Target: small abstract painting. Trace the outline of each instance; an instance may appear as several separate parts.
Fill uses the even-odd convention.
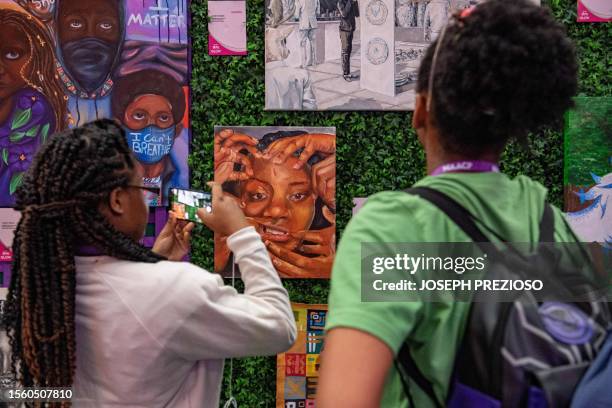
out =
[[[324,330],[327,314],[327,305],[319,304],[307,304],[291,303],[297,326],[297,340],[287,352],[277,355],[277,373],[276,408],[311,408],[315,406],[316,390],[318,382],[319,368],[319,360],[324,344]]]

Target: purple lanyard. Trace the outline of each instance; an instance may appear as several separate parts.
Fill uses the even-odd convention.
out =
[[[104,255],[97,247],[93,246],[85,245],[81,245],[83,246],[78,246],[75,250],[75,255],[78,256],[97,256]]]
[[[499,173],[500,171],[499,166],[495,163],[484,161],[476,160],[474,161],[468,160],[464,161],[459,161],[447,163],[440,166],[435,169],[431,174],[432,176],[436,176],[441,174],[455,172],[468,172],[472,173],[481,172],[492,172]]]

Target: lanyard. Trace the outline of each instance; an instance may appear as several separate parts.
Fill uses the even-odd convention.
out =
[[[75,248],[75,255],[78,256],[97,256],[104,255],[101,250],[94,246],[88,245],[83,245]]]
[[[474,160],[466,160],[464,161],[459,161],[447,163],[440,166],[435,169],[431,174],[432,176],[436,176],[441,174],[453,172],[469,172],[473,173],[482,172],[492,172],[499,173],[500,171],[499,166],[495,163],[490,162],[486,161]]]

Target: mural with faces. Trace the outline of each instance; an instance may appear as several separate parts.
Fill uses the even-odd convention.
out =
[[[336,145],[335,128],[253,127],[215,127],[215,181],[222,183],[224,191],[242,208],[249,222],[262,237],[279,275],[284,278],[329,278],[335,253],[336,171]],[[226,243],[227,237],[216,234],[215,239],[215,270],[226,276],[232,276],[233,257]],[[239,273],[237,265],[234,272]]]
[[[126,132],[126,137],[143,170],[145,184],[159,189],[160,194],[149,194],[150,205],[166,205],[167,190],[172,187],[187,188],[189,179],[187,160],[190,131],[188,114],[190,69],[188,27],[189,21],[188,0],[0,0],[0,90],[0,206],[13,206],[15,192],[40,145],[57,131],[81,125],[100,118],[114,118],[121,123]]]

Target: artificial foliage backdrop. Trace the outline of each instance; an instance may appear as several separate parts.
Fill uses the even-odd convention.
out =
[[[264,0],[247,0],[248,55],[243,57],[213,57],[208,55],[207,4],[206,0],[192,0],[192,15],[193,66],[192,75],[192,115],[193,143],[189,161],[194,189],[204,189],[206,182],[213,179],[213,130],[215,125],[252,126],[314,126],[337,127],[337,231],[339,240],[351,214],[353,197],[367,196],[383,190],[398,190],[408,187],[424,175],[424,155],[410,126],[412,115],[408,112],[264,112]],[[612,96],[610,76],[611,64],[612,24],[594,24],[576,23],[576,2],[572,0],[542,0],[543,7],[551,7],[557,19],[566,25],[569,35],[576,43],[580,67],[580,81],[579,94],[587,96]],[[562,207],[563,180],[563,137],[560,129],[544,129],[530,137],[530,146],[526,148],[513,144],[508,147],[502,162],[502,171],[510,175],[524,174],[542,183],[549,189],[550,199],[555,205]],[[275,407],[275,356],[234,360],[232,389],[240,407]],[[321,280],[284,280],[292,301],[304,303],[326,303],[329,283]],[[194,235],[192,262],[213,271],[213,234],[202,228]],[[231,364],[227,362],[221,398],[221,406],[229,395],[229,374]],[[241,289],[241,283],[237,281],[235,286]]]

